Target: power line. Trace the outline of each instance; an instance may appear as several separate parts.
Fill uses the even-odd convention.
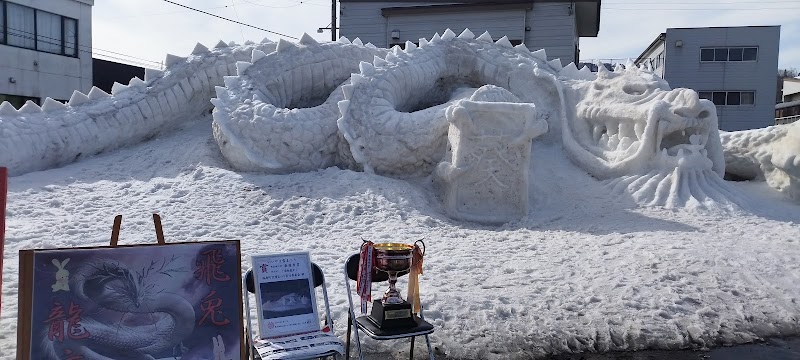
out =
[[[301,3],[297,3],[293,5],[283,6],[271,6],[262,4],[247,0],[241,0],[246,3],[257,6],[276,9],[284,9],[296,7],[304,4]]]
[[[154,61],[112,51],[97,48],[93,48],[85,45],[78,44],[76,51],[105,57],[117,60],[122,60],[146,67],[154,64],[161,67],[161,63],[157,61]],[[41,34],[36,34],[37,38],[34,33],[20,29],[8,27],[8,38],[17,38],[25,40],[31,40],[35,43],[41,43],[50,45],[61,46],[61,39],[45,36]],[[99,53],[100,52],[106,52],[129,58],[122,58],[115,56]],[[13,46],[34,50],[36,50],[35,47],[18,46],[13,44],[10,46]],[[42,50],[38,50],[46,53],[59,54],[70,56],[69,54],[56,53]],[[73,45],[75,44],[65,39],[64,41],[68,44]],[[10,43],[7,38],[6,44]],[[139,60],[130,60],[134,58]],[[88,51],[83,49],[90,49]]]
[[[166,15],[177,14],[187,13],[191,11],[183,10],[174,11],[157,13],[147,13],[135,15],[128,16],[112,17],[105,17],[106,20],[120,19],[139,18],[137,17],[154,16]],[[231,5],[223,5],[225,6],[220,6],[208,8],[204,8],[201,10],[205,10],[220,9],[227,8]]]
[[[210,13],[197,9],[184,5],[168,0],[163,0],[169,3],[183,7],[192,10],[208,15],[215,17],[235,23],[246,26],[250,27],[270,33],[289,38],[293,39],[298,40],[298,38],[284,34],[265,29],[251,25],[247,24],[234,20]]]
[[[237,9],[236,11],[235,1],[233,0],[231,0],[231,4],[233,7],[234,13],[236,16],[238,21],[240,18]],[[239,29],[242,37],[242,41],[245,41],[245,38],[243,30],[241,25],[240,24]]]

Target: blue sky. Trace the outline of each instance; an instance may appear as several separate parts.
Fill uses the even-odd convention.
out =
[[[702,1],[678,0],[669,2],[648,0],[604,0],[602,4],[600,32],[597,38],[581,38],[581,59],[621,59],[638,56],[660,33],[671,27],[737,26],[755,25],[781,25],[781,49],[778,67],[800,69],[800,0],[724,0]],[[281,36],[239,25],[186,9],[162,0],[97,0],[93,9],[93,46],[96,54],[118,61],[152,66],[162,61],[167,53],[178,55],[188,55],[198,41],[210,47],[220,40],[242,43],[246,40],[258,41],[266,37],[277,41]],[[170,0],[175,2],[276,32],[300,38],[305,31],[319,40],[330,40],[330,32],[318,34],[316,29],[330,24],[330,2],[326,0]],[[503,34],[491,34],[497,38]]]

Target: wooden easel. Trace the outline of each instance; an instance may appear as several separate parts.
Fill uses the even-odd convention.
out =
[[[117,247],[118,245],[119,235],[121,227],[122,215],[116,215],[114,220],[110,242],[110,247]],[[157,214],[153,214],[153,219],[156,233],[157,241],[158,245],[166,245],[162,226],[160,216]]]

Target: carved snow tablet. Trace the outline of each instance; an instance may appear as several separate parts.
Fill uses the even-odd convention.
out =
[[[455,219],[493,224],[500,224],[516,220],[526,215],[529,207],[528,185],[531,150],[531,140],[547,131],[547,122],[537,119],[535,105],[527,103],[493,102],[462,100],[447,108],[446,115],[450,125],[448,136],[450,151],[444,161],[437,166],[435,176],[443,197],[445,210],[449,216]]]

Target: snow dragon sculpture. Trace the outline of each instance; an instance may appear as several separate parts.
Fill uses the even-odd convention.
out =
[[[18,110],[6,102],[0,105],[0,164],[9,168],[11,176],[65,165],[81,158],[142,141],[210,111],[212,107],[209,101],[214,91],[214,86],[222,85],[224,76],[236,74],[236,61],[249,60],[255,54],[274,51],[276,44],[265,39],[261,44],[248,43],[242,46],[220,42],[211,50],[198,43],[188,59],[168,54],[166,58],[167,71],[163,72],[147,69],[144,81],[134,77],[128,85],[114,83],[111,95],[94,86],[87,95],[75,90],[67,105],[47,97],[41,107],[30,101]]]
[[[224,129],[224,136],[216,136],[222,148],[234,144],[253,144],[232,152],[238,154],[269,154],[269,159],[256,161],[239,156],[227,156],[237,168],[252,170],[261,161],[261,170],[279,173],[297,171],[297,161],[285,158],[299,154],[311,159],[318,151],[327,161],[306,164],[311,168],[331,165],[334,147],[338,147],[338,165],[393,176],[429,175],[445,155],[448,124],[444,111],[457,100],[467,97],[479,86],[493,85],[505,88],[524,102],[535,103],[540,117],[547,120],[551,131],[548,141],[561,141],[574,162],[600,179],[609,179],[614,189],[632,194],[635,200],[653,205],[682,206],[690,202],[738,202],[735,194],[721,178],[725,167],[714,105],[687,89],[670,90],[667,84],[648,71],[632,67],[618,73],[602,71],[597,75],[578,70],[573,63],[564,68],[558,60],[548,62],[544,51],[530,52],[523,46],[512,47],[507,37],[494,42],[488,32],[476,38],[468,29],[459,36],[448,30],[441,36],[437,34],[429,41],[420,38],[419,46],[408,41],[405,51],[397,47],[383,57],[376,56],[370,61],[361,61],[357,69],[341,87],[343,98],[338,103],[339,114],[327,110],[323,115],[315,107],[279,110],[286,102],[268,103],[276,95],[252,90],[260,88],[246,70],[238,81],[226,81],[227,89],[218,89],[215,104],[215,129]],[[324,142],[310,141],[314,129],[332,125],[335,121],[341,138],[333,137],[333,130],[325,130]],[[293,114],[302,119],[313,115],[314,126],[299,121],[290,129],[286,128],[285,114]],[[330,109],[339,95],[334,93],[320,106]],[[311,43],[307,51],[320,53],[322,45]],[[253,139],[270,139],[261,145]],[[264,63],[270,70],[281,67]],[[300,81],[311,83],[307,74]]]
[[[800,121],[791,124],[771,126],[766,128],[734,132],[725,132],[720,135],[725,149],[726,172],[740,178],[749,180],[760,179],[766,180],[769,185],[793,200],[800,202]]]
[[[364,45],[357,39],[352,43],[344,40],[320,44],[305,34],[297,45],[281,40],[273,53],[267,54],[255,52],[251,62],[238,62],[238,75],[225,78],[225,87],[217,87],[217,98],[210,100],[215,105],[213,128],[215,137],[224,156],[239,170],[278,173],[309,171],[336,165],[338,142],[336,119],[339,113],[338,102],[344,98],[339,86],[348,79],[353,72],[357,71],[359,62],[372,59],[377,56],[385,56],[387,50]]]
[[[600,66],[596,79],[590,82],[566,80],[565,91],[567,102],[577,105],[566,107],[567,115],[563,140],[568,156],[577,164],[599,179],[606,179],[615,192],[629,194],[638,203],[674,207],[695,203],[700,205],[721,204],[741,204],[744,200],[722,178],[725,168],[722,146],[720,142],[715,106],[709,100],[701,100],[695,91],[688,89],[670,89],[667,83],[649,71],[644,71],[629,64],[626,70],[611,72]]]
[[[18,111],[8,104],[0,105],[0,162],[17,174],[59,166],[91,154],[143,140],[211,109],[213,103],[213,132],[223,155],[238,170],[283,173],[312,170],[335,165],[393,176],[429,175],[445,155],[448,124],[444,112],[457,100],[470,97],[479,86],[492,85],[505,88],[525,103],[535,103],[538,118],[548,122],[549,132],[536,140],[561,144],[573,162],[597,178],[607,181],[613,190],[630,194],[636,202],[677,207],[693,202],[739,202],[737,196],[721,178],[725,168],[714,106],[689,89],[673,89],[647,70],[630,66],[623,71],[593,73],[570,64],[564,67],[558,59],[548,61],[544,50],[530,52],[524,45],[512,46],[505,36],[495,42],[487,32],[477,38],[468,29],[458,35],[449,30],[443,34],[389,50],[361,44],[360,40],[319,43],[306,35],[296,44],[284,41],[236,46],[220,43],[213,51],[199,44],[188,59],[167,56],[168,67],[162,76],[149,71],[144,81],[133,79],[128,86],[116,84],[110,96],[95,88],[87,95],[76,92],[66,106],[48,98],[41,109],[30,102]]]

